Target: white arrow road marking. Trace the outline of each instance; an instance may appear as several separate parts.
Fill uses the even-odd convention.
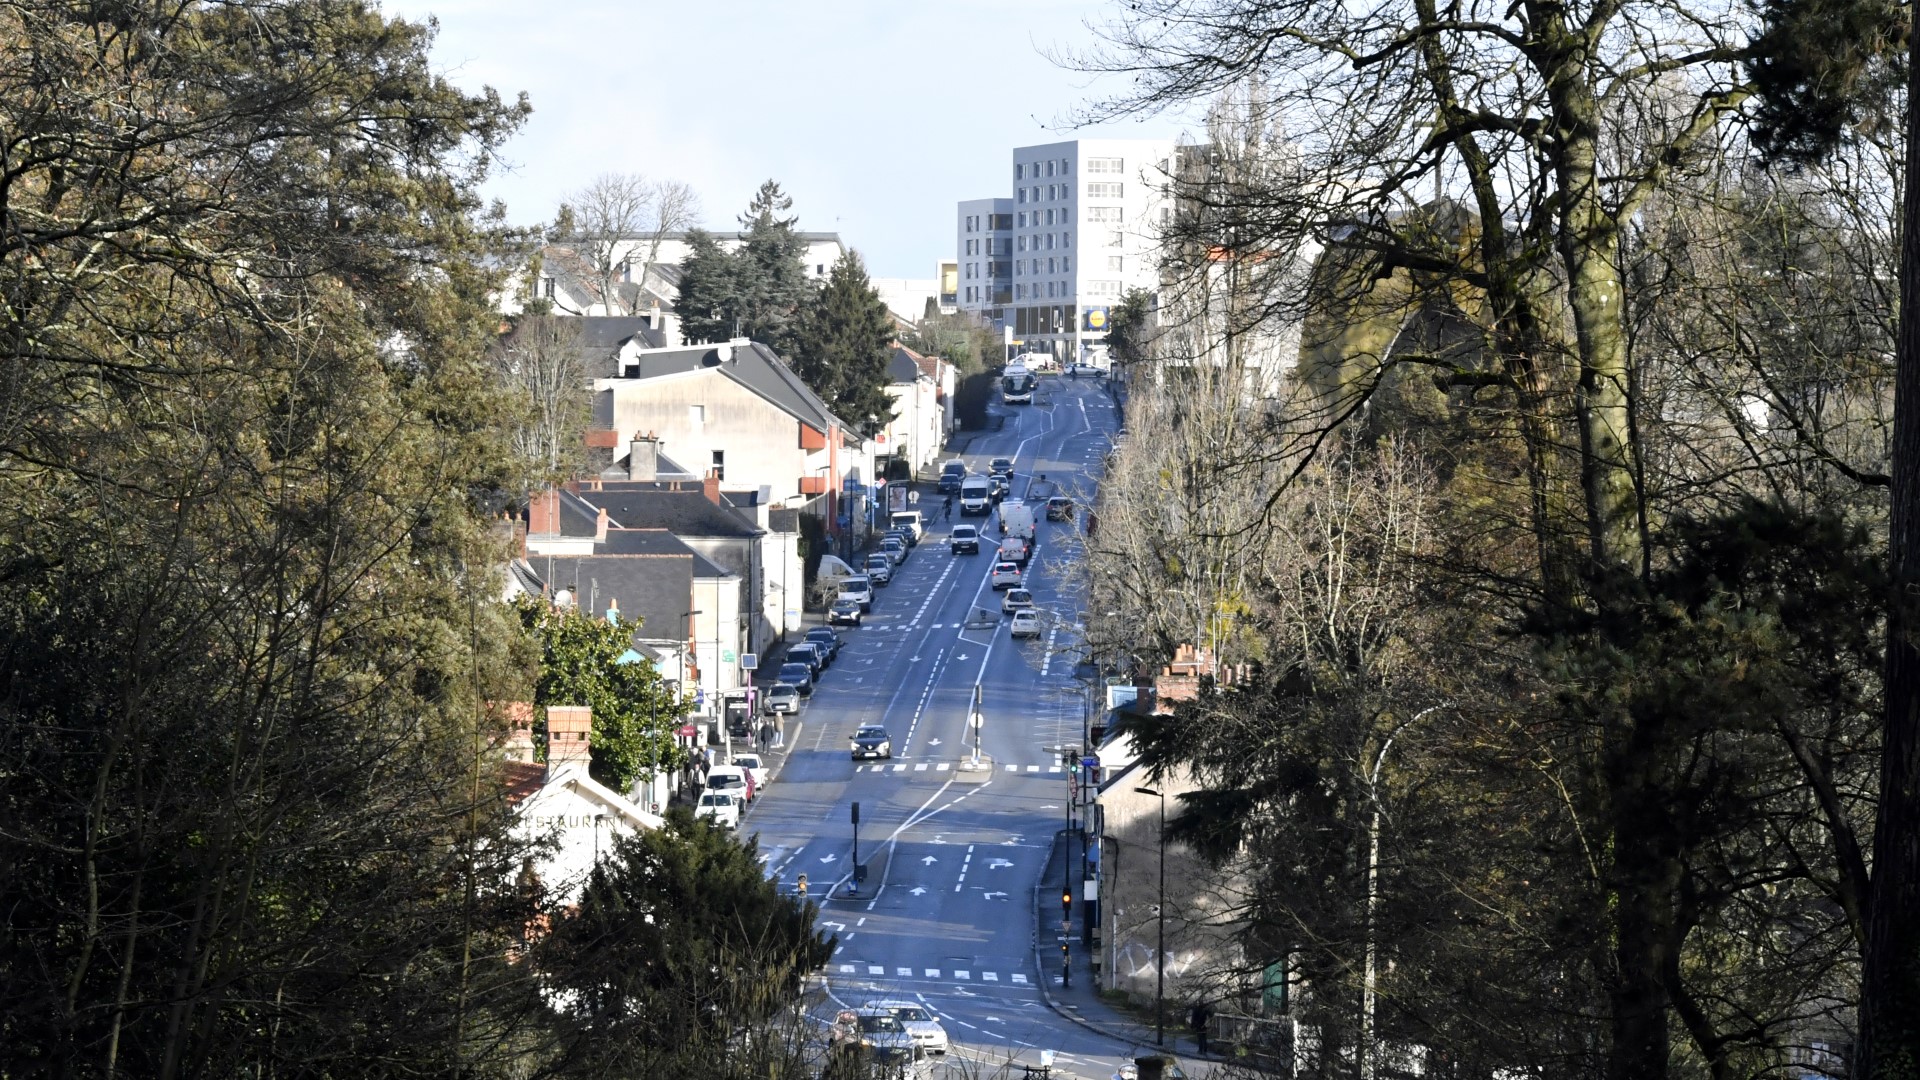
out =
[[[831,853],[819,859],[823,863],[831,864],[836,861],[837,855]]]
[[[984,898],[988,900],[999,899],[1005,900],[1009,894],[1005,892],[993,892],[991,891],[984,894]]]
[[[927,855],[921,860],[924,865],[930,865],[938,861],[937,858],[931,855]]]
[[[969,659],[967,654],[962,653],[955,656],[955,660],[962,661]]]
[[[988,869],[997,869],[1009,867],[1014,865],[1010,860],[1002,859],[997,857],[988,861]]]
[[[923,887],[917,886],[910,891],[910,894],[916,896],[923,895],[927,890]]]
[[[942,741],[937,738],[935,738],[929,741],[929,747],[936,747],[942,744]]]
[[[838,922],[823,922],[819,924],[823,927],[843,931],[847,929],[846,924]]]

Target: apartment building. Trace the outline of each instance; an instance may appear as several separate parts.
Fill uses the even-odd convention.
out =
[[[1156,289],[1161,232],[1171,219],[1172,205],[1165,191],[1175,144],[1172,140],[1082,139],[1013,149],[1009,166],[1012,197],[959,202],[957,218],[961,270],[961,308],[1010,331],[1012,343],[1020,350],[1052,353],[1061,360],[1102,361],[1108,311],[1130,288]]]

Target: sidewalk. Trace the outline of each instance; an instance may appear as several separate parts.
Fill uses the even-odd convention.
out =
[[[1156,1050],[1154,1025],[1117,1008],[1100,998],[1088,948],[1084,944],[1084,907],[1076,891],[1069,945],[1072,972],[1070,986],[1061,986],[1060,940],[1061,936],[1060,899],[1066,885],[1070,844],[1077,854],[1081,834],[1061,830],[1056,833],[1034,900],[1036,935],[1035,948],[1041,974],[1039,985],[1048,1006],[1064,1017],[1111,1038],[1129,1044],[1136,1053],[1150,1053]],[[1183,1014],[1170,1007],[1163,1051],[1183,1059],[1219,1061],[1216,1057],[1199,1058],[1191,1032],[1185,1027]]]

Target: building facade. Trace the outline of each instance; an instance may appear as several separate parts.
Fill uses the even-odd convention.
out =
[[[1157,290],[1162,231],[1170,223],[1173,205],[1167,193],[1176,147],[1172,140],[1085,139],[1015,148],[1010,156],[1012,198],[962,201],[956,210],[962,274],[961,308],[1008,332],[1015,351],[1048,352],[1062,361],[1102,362],[1108,310],[1131,288]],[[1002,261],[1011,263],[1004,281],[990,275]],[[977,265],[984,277],[968,277],[968,267]],[[1009,215],[1011,229],[993,228]],[[993,286],[970,293],[967,285]]]

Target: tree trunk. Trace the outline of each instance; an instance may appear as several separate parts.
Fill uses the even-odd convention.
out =
[[[1864,960],[1858,1074],[1871,1080],[1920,1078],[1920,653],[1914,637],[1920,629],[1920,411],[1920,268],[1920,111],[1911,105],[1920,101],[1920,5],[1914,5],[1915,31],[1909,38],[1907,148],[1900,248],[1900,303],[1896,357],[1894,418],[1890,460],[1892,478],[1889,535],[1890,597],[1884,691],[1883,749]]]

